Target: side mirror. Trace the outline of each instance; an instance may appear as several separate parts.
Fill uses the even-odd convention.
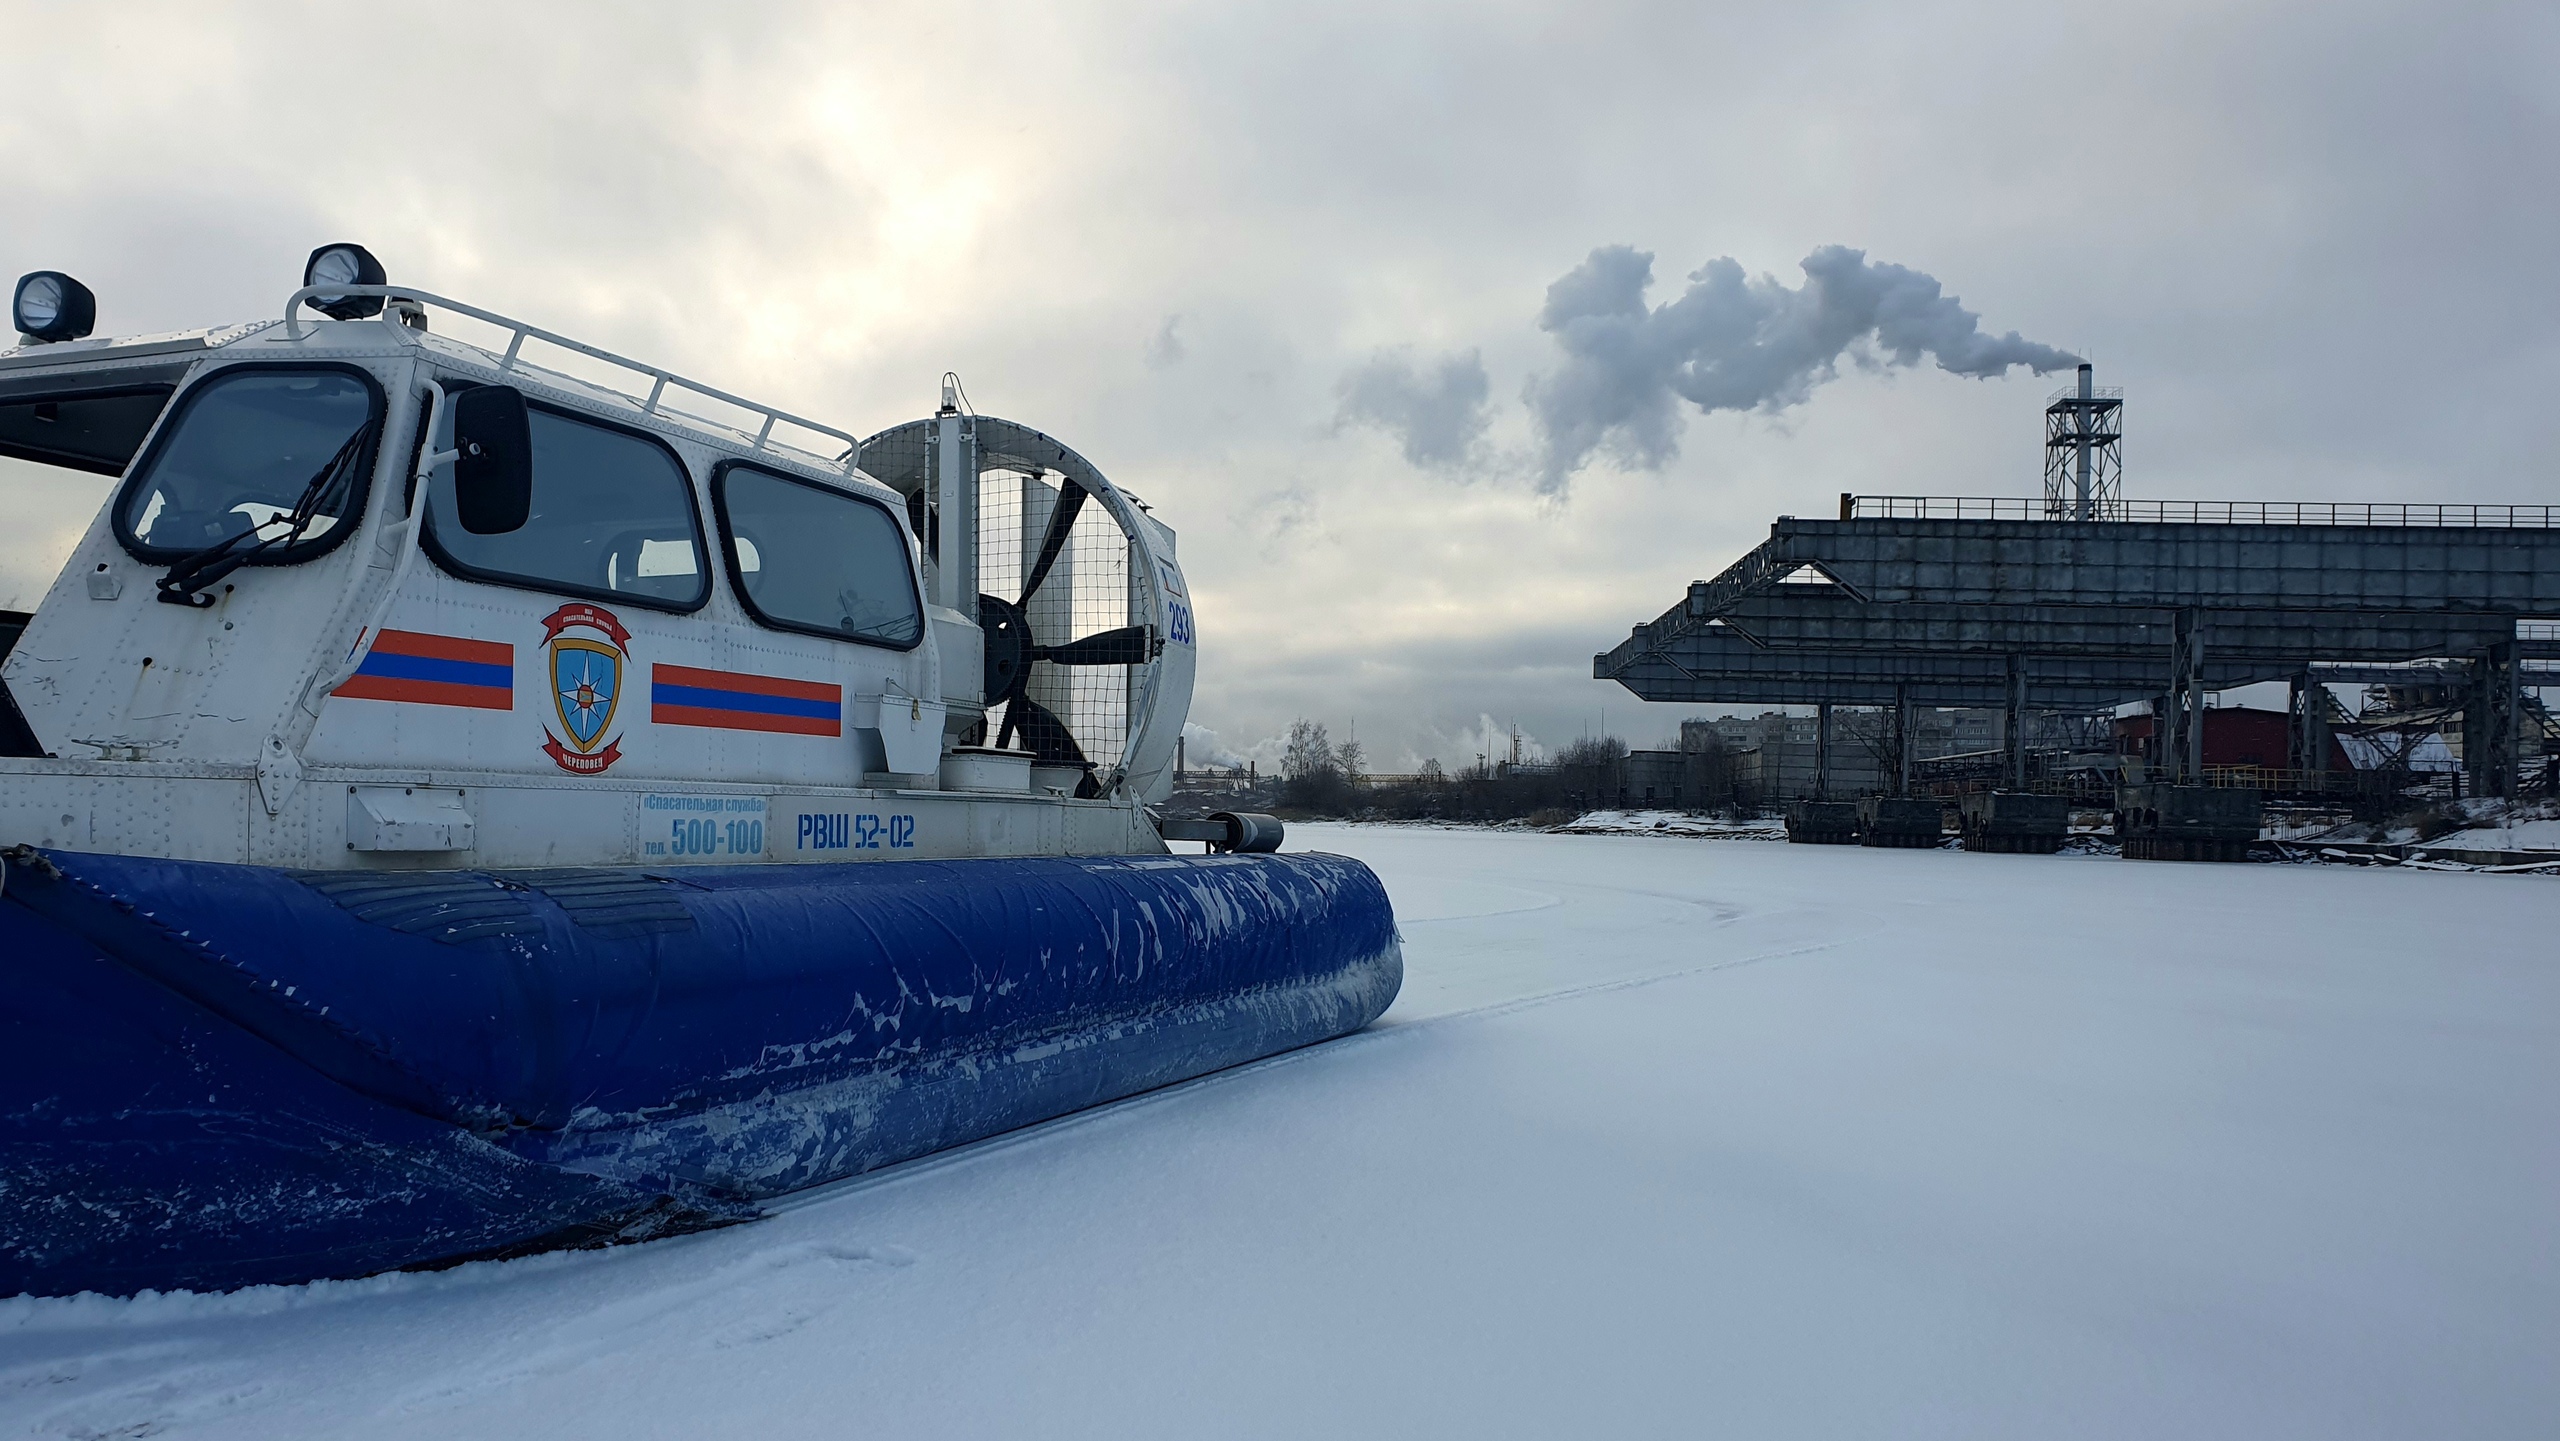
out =
[[[532,496],[531,442],[526,404],[521,392],[509,387],[484,384],[462,392],[453,402],[453,421],[456,510],[461,526],[471,534],[508,534],[523,527],[529,518]]]

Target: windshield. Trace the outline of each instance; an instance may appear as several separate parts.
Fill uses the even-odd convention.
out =
[[[192,555],[255,531],[260,541],[285,542],[298,507],[309,507],[299,537],[258,555],[260,563],[288,563],[324,550],[364,501],[374,423],[381,412],[379,391],[368,378],[349,371],[256,367],[217,374],[181,397],[180,410],[124,492],[116,519],[127,544],[148,560]]]

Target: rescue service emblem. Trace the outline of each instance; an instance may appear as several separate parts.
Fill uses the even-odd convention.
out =
[[[561,607],[544,620],[544,644],[554,712],[562,732],[556,735],[546,723],[544,752],[563,770],[582,775],[602,774],[620,758],[619,737],[611,731],[622,692],[628,656],[629,633],[611,612],[592,604],[572,603]]]

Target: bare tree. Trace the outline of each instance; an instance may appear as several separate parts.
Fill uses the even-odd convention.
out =
[[[1324,725],[1299,718],[1292,722],[1285,745],[1282,766],[1284,780],[1295,782],[1328,778],[1339,773],[1340,760]]]

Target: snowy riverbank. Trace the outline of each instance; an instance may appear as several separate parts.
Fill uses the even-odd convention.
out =
[[[842,1187],[752,1226],[640,1247],[231,1297],[0,1302],[0,1436],[1676,1436],[2259,1437],[2546,1436],[2560,1410],[2560,968],[2549,955],[2560,885],[2506,877],[1368,827],[1303,827],[1291,842],[1363,856],[1388,880],[1407,939],[1408,987],[1385,1023],[1356,1037]]]

